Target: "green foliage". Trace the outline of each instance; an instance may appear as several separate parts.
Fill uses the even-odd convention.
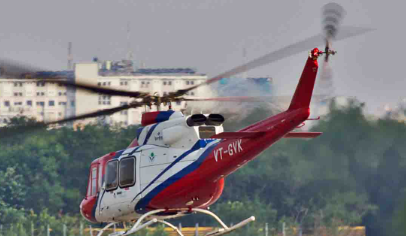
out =
[[[330,106],[330,113],[312,127],[312,131],[320,131],[324,133],[321,137],[309,141],[301,140],[282,140],[264,152],[256,159],[227,178],[223,196],[211,208],[228,224],[235,224],[253,215],[257,218],[256,222],[232,233],[232,235],[246,235],[263,234],[264,223],[269,223],[270,232],[281,232],[281,226],[284,221],[288,228],[318,228],[329,227],[333,229],[346,225],[366,225],[368,236],[385,235],[390,227],[400,227],[406,218],[402,206],[406,192],[406,124],[389,118],[372,120],[363,114],[364,105],[354,100],[343,108],[333,102]],[[63,231],[63,224],[77,227],[81,219],[78,215],[80,202],[85,194],[90,162],[96,158],[110,152],[126,148],[135,136],[137,127],[120,128],[101,125],[91,125],[77,131],[67,128],[48,130],[41,126],[36,126],[31,120],[20,117],[11,121],[9,126],[0,130],[0,223],[12,225],[14,231],[24,236],[22,229],[30,229],[32,223],[38,235],[46,235],[46,225],[49,224],[56,236]],[[261,107],[243,120],[226,123],[225,127],[229,130],[236,130],[265,117],[271,113]],[[217,222],[213,221],[208,216],[192,215],[172,222],[176,225],[179,221],[184,226],[193,226],[197,223],[202,226],[218,226]],[[163,235],[163,231],[157,230],[148,234]],[[76,235],[72,230],[68,235]],[[30,130],[28,134],[21,131]]]

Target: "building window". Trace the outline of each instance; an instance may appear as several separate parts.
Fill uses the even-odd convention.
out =
[[[71,106],[74,107],[75,106],[75,102],[73,101],[71,101]]]
[[[163,85],[167,85],[167,82],[165,81],[164,80]]]
[[[44,87],[45,86],[45,82],[37,82],[36,86],[37,84],[37,87]]]
[[[54,106],[55,104],[56,103],[52,100],[50,101],[49,102],[49,106]]]
[[[5,101],[4,104],[4,106],[9,107],[10,106],[10,102],[9,101]]]
[[[168,85],[172,85],[172,81],[168,81]]]
[[[101,86],[101,82],[98,82],[97,85],[100,86]]]
[[[148,82],[146,81],[142,81],[141,84],[141,88],[148,88],[150,83],[148,80]]]
[[[41,106],[44,107],[45,103],[46,102],[37,102],[36,104],[37,106]]]
[[[32,106],[32,102],[33,101],[30,100],[26,101],[27,106]]]
[[[193,85],[194,85],[194,81],[190,81],[190,84]]]
[[[115,160],[107,163],[106,170],[106,190],[113,190],[117,188],[118,186],[118,162],[119,161]]]
[[[22,105],[22,102],[16,102],[13,104],[17,106],[18,105]]]
[[[14,96],[18,96],[18,93],[14,93]]]
[[[119,181],[120,187],[125,187],[132,186],[135,182],[135,158],[133,157],[129,157],[131,158],[125,158],[120,161],[120,170]]]
[[[186,84],[186,85],[190,85],[188,84],[190,83],[187,79]]]
[[[177,106],[178,105],[181,105],[181,101],[176,101]]]
[[[59,105],[62,105],[66,106],[66,102],[59,102]]]
[[[194,94],[195,96],[194,92],[191,92],[192,97]]]
[[[103,95],[101,96],[99,96],[99,105],[110,105],[111,103],[111,96]]]
[[[111,82],[108,82],[107,85],[110,86],[111,84]]]
[[[62,96],[62,92],[59,92],[58,95],[61,96]]]
[[[62,116],[62,112],[59,112],[58,115],[61,116]]]
[[[125,86],[123,85],[128,85],[128,82],[126,81],[122,81],[121,80],[120,85]]]

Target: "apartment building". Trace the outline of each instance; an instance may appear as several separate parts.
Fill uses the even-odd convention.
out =
[[[22,115],[36,118],[39,121],[52,121],[103,109],[110,108],[130,103],[133,99],[125,97],[115,97],[90,93],[64,87],[56,84],[36,82],[28,80],[0,78],[0,126],[5,125],[8,119],[15,116]],[[62,75],[69,80],[105,87],[131,91],[139,91],[154,94],[165,95],[176,90],[190,87],[203,82],[207,79],[206,75],[197,73],[195,69],[185,68],[141,69],[133,70],[131,62],[127,61],[114,62],[108,61],[101,62],[96,59],[90,63],[76,63],[73,71],[51,72],[42,72],[46,78],[47,73]],[[140,123],[142,113],[149,110],[148,106],[120,112],[110,116],[96,119],[88,119],[80,123],[86,123],[95,121],[125,126]],[[207,94],[208,87],[204,86],[193,91],[187,95],[203,97]],[[172,104],[173,110],[183,110],[187,106],[185,102]]]

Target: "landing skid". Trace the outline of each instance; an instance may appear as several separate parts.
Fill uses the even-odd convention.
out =
[[[141,216],[136,222],[131,229],[123,232],[116,232],[108,235],[111,236],[124,236],[129,235],[135,233],[144,228],[152,224],[157,223],[161,223],[166,225],[173,229],[177,232],[179,236],[184,236],[180,230],[169,222],[162,220],[158,220],[157,218],[153,218],[144,223],[142,221],[158,213],[164,212],[167,210],[161,209],[159,210],[154,210],[147,213]],[[231,227],[229,227],[216,215],[210,211],[196,208],[191,208],[193,209],[181,210],[180,211],[199,213],[206,214],[213,217],[220,224],[222,228],[208,233],[206,236],[218,236],[226,234],[231,232],[253,221],[255,221],[255,217],[253,216]],[[119,222],[112,222],[105,226],[96,236],[101,236],[105,230],[113,226]]]

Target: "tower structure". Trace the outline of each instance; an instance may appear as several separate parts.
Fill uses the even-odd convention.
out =
[[[68,59],[67,70],[71,70],[73,69],[72,66],[72,59],[73,61],[72,52],[72,42],[69,42],[68,45]]]
[[[133,52],[131,46],[131,33],[130,22],[127,22],[127,60],[132,61],[133,59]]]

